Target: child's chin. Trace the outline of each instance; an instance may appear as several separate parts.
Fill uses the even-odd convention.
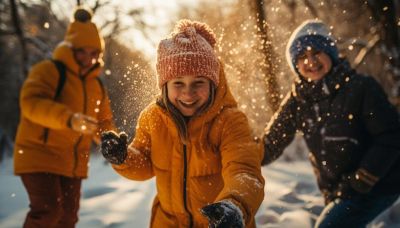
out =
[[[195,111],[188,111],[184,110],[186,111],[181,110],[180,111],[184,116],[189,117],[193,116],[194,112]]]

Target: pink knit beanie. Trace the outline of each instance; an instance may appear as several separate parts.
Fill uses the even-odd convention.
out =
[[[185,20],[187,19],[178,21],[173,32],[170,37],[161,41],[158,47],[158,53],[156,66],[158,75],[158,83],[160,88],[168,81],[177,77],[187,75],[203,76],[209,78],[217,86],[219,82],[219,62],[214,50],[214,46],[216,42],[215,36],[212,30],[205,24],[200,22]]]

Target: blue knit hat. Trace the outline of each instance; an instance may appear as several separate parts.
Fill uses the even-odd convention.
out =
[[[327,27],[324,23],[318,20],[307,20],[294,30],[288,42],[286,49],[286,57],[289,65],[294,72],[298,73],[296,66],[296,61],[299,55],[303,53],[309,47],[315,50],[321,51],[327,54],[331,58],[333,66],[339,62],[339,54],[337,46],[334,38]]]

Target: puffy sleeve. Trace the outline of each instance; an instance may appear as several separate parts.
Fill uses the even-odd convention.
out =
[[[369,178],[374,182],[378,179],[386,175],[391,168],[392,164],[396,162],[400,155],[400,126],[399,115],[394,106],[390,104],[385,93],[379,84],[372,77],[365,77],[366,82],[364,86],[363,113],[362,117],[366,128],[372,138],[371,143],[360,165],[360,169],[363,169]]]
[[[216,200],[228,199],[240,207],[243,213],[245,221],[249,221],[254,216],[263,200],[264,194],[264,180],[261,173],[261,155],[260,148],[255,142],[252,137],[251,131],[246,116],[240,110],[235,109],[226,112],[225,118],[221,135],[221,142],[219,147],[221,155],[222,165],[222,174],[224,182],[224,187],[218,196]]]
[[[26,118],[33,122],[48,128],[57,129],[61,129],[68,128],[67,123],[68,119],[72,115],[72,111],[65,105],[54,101],[55,93],[59,78],[56,67],[49,61],[44,61],[32,67],[29,74],[22,87],[20,97],[20,106],[22,115]]]
[[[152,113],[149,109],[145,109],[140,115],[136,128],[136,133],[134,138],[132,142],[128,147],[128,155],[126,161],[121,165],[113,165],[113,168],[121,175],[129,179],[138,180],[146,180],[151,178],[155,175],[152,168],[151,155],[151,139],[150,128],[154,113]]]
[[[291,143],[295,136],[297,128],[296,127],[296,120],[295,116],[296,106],[296,102],[290,91],[282,102],[279,108],[273,116],[267,126],[262,140],[264,144],[264,157],[261,165],[266,165],[274,161],[279,158],[282,154],[285,148]]]

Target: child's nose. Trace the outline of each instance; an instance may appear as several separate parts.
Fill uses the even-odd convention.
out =
[[[195,89],[190,86],[188,86],[183,90],[183,94],[186,96],[190,97],[194,95],[195,91]]]
[[[305,63],[310,66],[313,66],[316,62],[317,60],[315,56],[313,55],[310,55],[310,57],[309,55],[305,61],[306,61]]]

